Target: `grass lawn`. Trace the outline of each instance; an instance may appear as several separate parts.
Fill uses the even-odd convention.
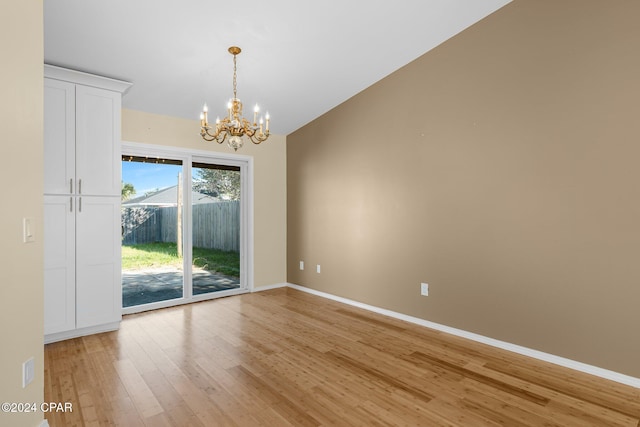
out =
[[[122,268],[126,270],[142,268],[172,266],[178,268],[182,268],[183,264],[182,258],[178,257],[176,243],[146,243],[148,244],[126,245],[122,245]],[[230,276],[239,277],[239,253],[212,249],[198,248],[193,248],[193,264],[206,270]]]

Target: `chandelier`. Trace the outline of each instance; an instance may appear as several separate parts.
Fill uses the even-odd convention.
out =
[[[221,144],[228,138],[227,145],[236,151],[243,146],[243,137],[246,136],[249,140],[255,144],[259,144],[264,141],[269,137],[269,125],[270,119],[268,111],[264,119],[262,117],[257,121],[259,110],[258,104],[255,105],[253,119],[252,123],[242,117],[242,111],[243,105],[237,97],[236,57],[241,51],[240,47],[232,46],[228,50],[233,56],[233,98],[230,99],[227,105],[227,113],[223,119],[216,118],[215,126],[211,126],[208,121],[208,108],[205,102],[200,118],[201,129],[200,134],[204,140],[209,142],[214,141]]]

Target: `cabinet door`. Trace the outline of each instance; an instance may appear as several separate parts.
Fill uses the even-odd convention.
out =
[[[71,181],[75,179],[75,85],[67,82],[49,79],[44,79],[44,194],[73,194],[75,182]]]
[[[121,274],[121,237],[120,197],[80,196],[78,200],[78,209],[76,215],[76,326],[80,328],[93,326],[120,321],[122,309]]]
[[[121,97],[120,93],[96,88],[77,85],[76,90],[76,177],[78,181],[77,193],[87,195],[105,195],[120,196],[121,192],[120,171],[120,145]]]
[[[75,326],[75,240],[74,199],[70,196],[44,196],[44,228],[43,232],[44,246],[44,333],[49,334],[73,330]]]

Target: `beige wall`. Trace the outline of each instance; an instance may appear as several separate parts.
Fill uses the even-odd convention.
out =
[[[252,156],[254,160],[254,284],[257,287],[282,283],[286,281],[286,153],[285,136],[273,135],[266,141],[259,145],[247,144],[239,150],[238,154]],[[122,139],[126,141],[229,153],[234,153],[226,144],[208,143],[202,140],[199,134],[199,121],[157,115],[131,110],[123,110],[122,119]]]
[[[640,25],[640,2],[633,0],[517,0],[291,135],[287,137],[288,215],[288,281],[304,286],[634,376],[640,378],[640,308],[640,118]],[[430,283],[430,297],[419,296],[419,282]],[[298,269],[299,259],[308,263],[304,272]],[[322,274],[315,273],[315,264],[322,264]]]
[[[43,210],[43,113],[43,7],[41,1],[8,0],[0,3],[0,50],[4,59],[0,72],[0,79],[5,84],[0,99],[0,134],[2,138],[3,165],[0,169],[0,180],[3,184],[0,218],[0,254],[2,258],[2,278],[0,282],[0,402],[43,402],[43,255],[42,232]],[[37,426],[44,417],[42,413],[18,414],[0,412],[0,426]],[[31,357],[35,358],[36,374],[34,382],[22,389],[22,363]],[[34,220],[36,243],[22,243],[22,217],[30,217]]]

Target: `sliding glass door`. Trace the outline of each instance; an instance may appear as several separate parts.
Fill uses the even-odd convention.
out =
[[[122,158],[122,174],[123,178],[121,214],[122,236],[122,258],[123,308],[183,298],[184,294],[184,264],[182,236],[183,232],[182,219],[184,215],[182,197],[183,164],[181,160],[129,155]]]
[[[197,295],[237,288],[240,286],[240,232],[241,218],[240,211],[241,189],[241,172],[240,167],[200,162],[192,162],[191,205],[192,227],[192,274],[193,294]]]
[[[200,154],[182,153],[127,144],[123,146],[122,165],[122,260],[123,310],[125,314],[244,292],[248,290],[245,270],[248,259],[245,255],[247,238],[246,193],[248,162]]]

